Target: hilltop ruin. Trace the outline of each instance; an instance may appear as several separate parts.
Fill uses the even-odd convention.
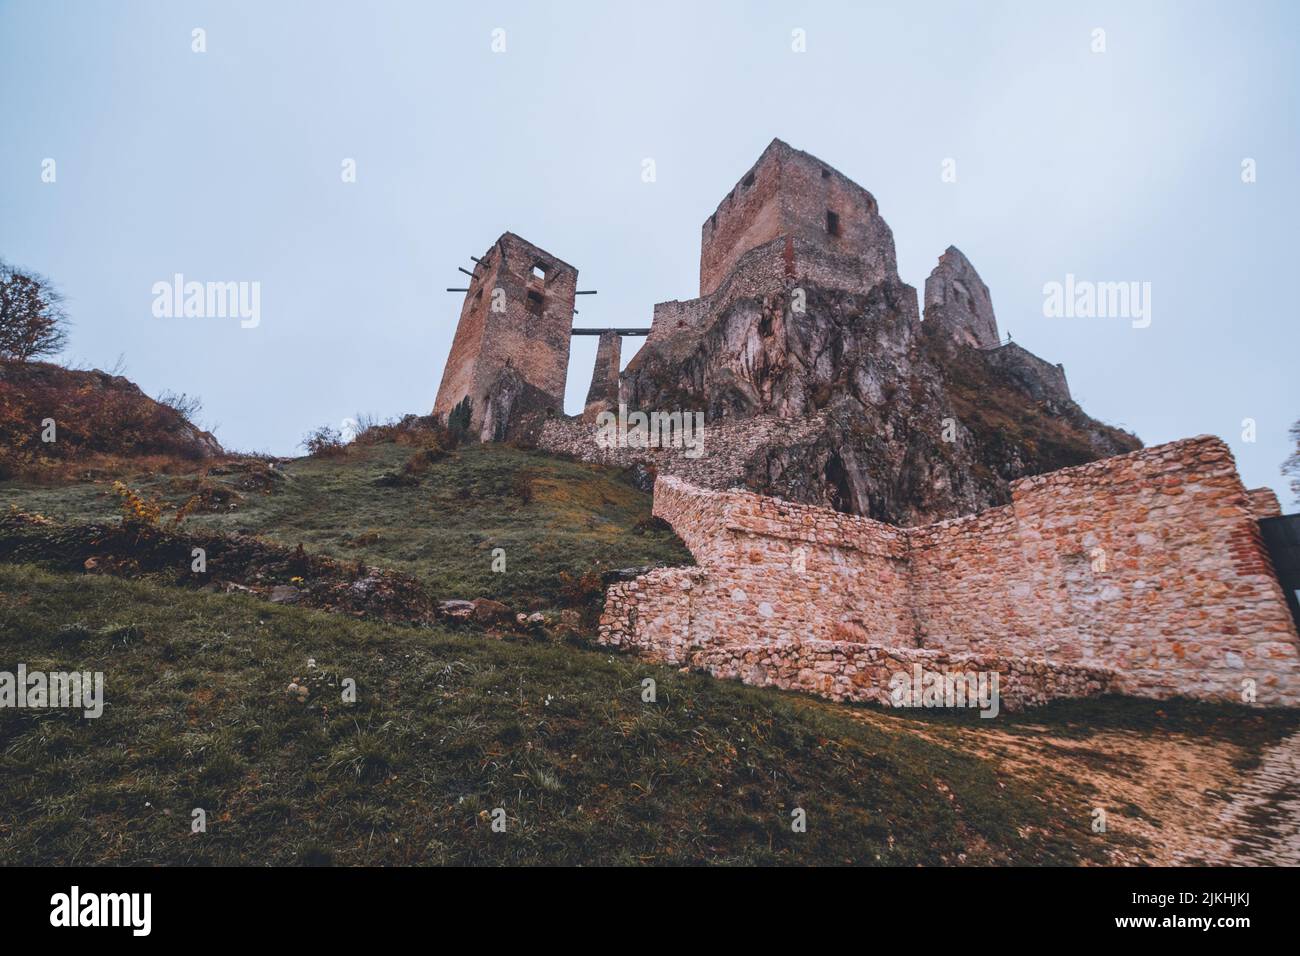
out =
[[[965,514],[1008,502],[1012,480],[1141,448],[1136,437],[1090,419],[1071,398],[1064,369],[1000,339],[990,293],[969,261],[956,247],[946,250],[925,284],[924,318],[917,291],[898,277],[893,235],[871,193],[817,158],[775,139],[702,225],[699,296],[655,304],[649,329],[604,330],[584,412],[570,418],[561,412],[577,271],[551,254],[507,232],[476,264],[434,411],[442,415],[467,396],[474,407],[471,431],[484,440],[516,439],[589,460],[679,476],[708,488],[738,487],[899,524],[912,524]],[[621,406],[633,412],[703,412],[706,424],[705,453],[686,456],[669,434],[659,447],[608,446],[595,440],[596,418]],[[645,343],[619,374],[622,337],[648,332]]]
[[[1244,490],[1227,446],[1210,436],[1143,450],[1136,437],[1088,418],[1073,400],[1063,368],[1001,338],[991,293],[966,255],[950,245],[925,282],[923,317],[915,290],[898,276],[892,233],[873,195],[815,157],[775,139],[702,225],[699,295],[655,304],[650,329],[604,330],[584,411],[574,418],[560,414],[577,271],[508,233],[476,267],[435,410],[441,414],[468,396],[474,403],[473,431],[483,439],[528,438],[547,450],[635,469],[655,489],[654,506],[694,552],[697,566],[659,569],[609,588],[599,641],[724,676],[845,699],[891,702],[892,680],[907,672],[997,674],[1008,708],[1107,692],[1300,704],[1300,661],[1295,620],[1261,533],[1261,521],[1282,521],[1271,492]],[[645,343],[620,374],[621,336],[648,332]],[[632,421],[642,417],[626,442],[609,442],[607,425]],[[676,440],[701,413],[705,422],[702,446]]]

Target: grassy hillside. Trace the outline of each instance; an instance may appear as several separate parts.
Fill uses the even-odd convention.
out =
[[[200,406],[196,398],[168,393],[155,400],[144,394],[136,385],[120,375],[96,370],[78,370],[40,361],[7,361],[0,357],[0,480],[23,475],[55,476],[114,466],[125,458],[138,460],[148,456],[156,466],[193,467],[202,460],[223,454],[214,436],[198,428],[190,419]],[[51,421],[57,424],[51,433],[46,424]]]
[[[365,623],[341,616],[118,579],[53,573],[0,565],[0,631],[6,635],[4,658],[47,670],[74,667],[105,672],[107,706],[97,721],[60,711],[0,710],[0,859],[7,863],[470,863],[803,862],[904,864],[958,862],[1069,862],[1089,854],[1085,815],[1021,784],[1001,782],[989,763],[897,728],[885,733],[821,702],[763,691],[565,645],[503,642],[439,631]],[[313,691],[305,705],[289,699],[284,689],[295,676],[309,681]],[[357,681],[358,703],[343,705],[337,687],[345,677]],[[190,834],[191,813],[198,806],[207,811],[208,833]],[[807,833],[792,833],[789,816],[796,806],[808,812]],[[492,832],[490,811],[505,808],[507,832]],[[641,681],[657,681],[657,703],[643,703]]]
[[[550,607],[561,588],[562,576],[632,566],[692,563],[690,555],[668,527],[650,517],[650,497],[622,479],[617,471],[497,445],[477,445],[459,449],[428,465],[413,485],[389,483],[416,452],[404,445],[351,446],[341,458],[300,458],[272,471],[244,464],[218,466],[216,474],[138,476],[126,480],[142,494],[159,496],[178,506],[194,494],[203,494],[216,510],[191,514],[185,525],[218,531],[256,534],[270,541],[352,562],[358,561],[406,572],[422,579],[439,599],[489,597],[516,606]],[[70,522],[116,521],[119,501],[105,481],[49,487],[15,483],[0,486],[0,503]],[[504,549],[505,573],[493,572],[493,549]]]
[[[593,648],[590,616],[569,632],[484,630],[402,615],[413,600],[373,608],[373,592],[352,595],[366,564],[402,573],[391,584],[446,598],[498,597],[515,608],[572,606],[573,579],[606,569],[690,561],[673,532],[650,518],[650,498],[617,472],[500,446],[471,447],[408,464],[421,450],[380,443],[287,464],[236,458],[191,474],[122,475],[139,494],[197,508],[176,530],[131,531],[108,479],[52,486],[0,482],[0,503],[28,513],[0,525],[0,669],[103,671],[107,706],[99,720],[62,710],[0,709],[0,863],[102,863],[832,863],[889,864],[1141,862],[1165,852],[1221,853],[1202,839],[1229,791],[1267,748],[1297,728],[1295,715],[1168,702],[1104,701],[1065,703],[1020,716],[902,714],[712,680]],[[183,570],[187,539],[237,532],[273,543],[230,537],[226,568],[245,567],[263,593],[296,575],[329,612],[204,589]],[[84,549],[118,549],[132,540],[141,560],[123,562],[114,550],[84,574]],[[1089,828],[1097,805],[1110,811],[1110,832],[1101,838]],[[191,834],[193,809],[207,811],[208,832]],[[491,572],[492,548],[507,552],[507,573]],[[806,833],[790,828],[794,809],[807,812]],[[285,690],[295,680],[311,689],[305,702]],[[506,833],[490,827],[495,809],[506,812]],[[656,701],[642,701],[645,679],[656,682]],[[356,703],[341,698],[346,680],[356,682]]]

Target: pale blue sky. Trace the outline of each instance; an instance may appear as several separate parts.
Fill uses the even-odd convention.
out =
[[[1131,428],[1148,444],[1209,432],[1230,441],[1247,483],[1284,489],[1287,424],[1300,415],[1292,276],[1300,200],[1299,7],[1293,3],[751,3],[557,4],[0,2],[0,257],[51,275],[66,291],[75,323],[66,359],[105,368],[124,352],[129,376],[154,395],[166,388],[201,395],[205,419],[228,447],[290,454],[308,429],[364,411],[386,417],[431,408],[459,309],[457,268],[508,228],[579,267],[583,324],[649,324],[652,303],[697,293],[699,226],[774,135],[820,157],[871,190],[895,233],[901,274],[918,289],[946,245],[960,246],[989,284],[1002,329],[1046,359],[1064,362],[1074,394],[1093,416]],[[261,326],[245,331],[232,319],[154,319],[150,286],[179,272],[192,279],[261,281]],[[1152,326],[1136,330],[1124,319],[1044,319],[1042,285],[1069,273],[1088,280],[1152,282]],[[571,363],[567,408],[577,410],[586,391],[595,341],[577,339]],[[1258,183],[1240,182],[1242,158],[1258,161]],[[340,182],[343,158],[357,159],[358,183]],[[207,53],[191,53],[192,28],[207,29]],[[41,161],[57,160],[57,183],[41,183]],[[956,159],[957,183],[941,182],[941,161]],[[491,53],[491,30],[506,30],[506,53]],[[1258,421],[1258,442],[1242,441],[1243,418]],[[656,160],[658,182],[641,182],[644,157]],[[1091,53],[1092,29],[1106,30],[1106,53]],[[806,30],[807,53],[791,51],[792,29]]]

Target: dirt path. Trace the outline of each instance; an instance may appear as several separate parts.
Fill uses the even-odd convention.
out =
[[[1229,865],[1259,865],[1300,866],[1300,733],[1292,735],[1265,752],[1259,766],[1247,774],[1230,802],[1216,818],[1214,825],[1219,835],[1214,847],[1215,853],[1203,860],[1181,860],[1177,862],[1202,862]]]
[[[1001,771],[1035,787],[1049,787],[1077,810],[1090,829],[1098,807],[1105,813],[1106,832],[1094,835],[1105,842],[1114,865],[1300,865],[1300,732],[1265,750],[1255,767],[1240,769],[1253,756],[1243,747],[1222,739],[1176,733],[1102,729],[1084,737],[1062,736],[1059,728],[1021,724],[1013,731],[996,727],[939,725],[914,722],[913,729],[933,740],[995,760]],[[855,717],[871,722],[896,721],[891,714],[854,708]]]

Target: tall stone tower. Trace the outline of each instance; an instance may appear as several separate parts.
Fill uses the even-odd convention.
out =
[[[432,413],[444,417],[467,396],[473,404],[469,431],[484,440],[506,440],[513,428],[527,418],[562,413],[569,355],[577,276],[577,269],[513,233],[505,232],[479,260],[473,273]]]

